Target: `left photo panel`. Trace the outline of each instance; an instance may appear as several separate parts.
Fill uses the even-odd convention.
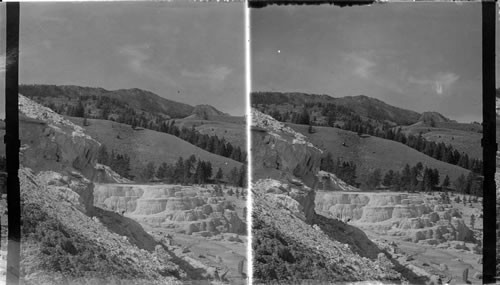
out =
[[[21,3],[19,37],[19,109],[21,224],[20,280],[27,284],[209,284],[217,281],[223,284],[247,284],[247,183],[244,3],[171,2],[71,3]]]

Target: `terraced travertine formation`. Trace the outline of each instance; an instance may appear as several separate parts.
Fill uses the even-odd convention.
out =
[[[96,184],[94,191],[94,202],[96,206],[122,213],[140,222],[145,223],[153,227],[166,228],[176,228],[179,233],[191,234],[195,233],[206,236],[222,233],[246,234],[246,224],[238,215],[233,204],[222,197],[215,196],[213,187],[171,185],[163,184],[152,185],[130,184]]]
[[[397,193],[332,192],[318,191],[316,198],[316,210],[327,216],[344,220],[350,219],[357,225],[380,233],[395,236],[401,236],[402,240],[431,244],[437,244],[449,241],[456,241],[475,242],[474,234],[465,223],[460,212],[450,204],[446,204],[435,196],[415,194]]]

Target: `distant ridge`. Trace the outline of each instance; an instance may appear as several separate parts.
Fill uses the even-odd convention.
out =
[[[273,104],[278,105],[288,104],[295,105],[302,105],[316,103],[328,104],[329,103],[344,107],[354,113],[366,118],[382,121],[386,120],[394,123],[398,125],[409,125],[417,122],[422,115],[417,112],[393,106],[386,103],[378,99],[363,95],[340,97],[333,97],[329,95],[321,94],[312,94],[293,92],[253,92],[251,95],[251,103],[253,107],[260,104],[267,105]]]
[[[70,85],[52,85],[35,84],[31,85],[20,85],[18,92],[44,105],[52,104],[58,107],[65,103],[72,105],[76,105],[79,100],[85,99],[91,101],[96,101],[105,98],[112,100],[122,104],[124,108],[129,108],[138,113],[148,113],[160,115],[170,118],[183,118],[189,116],[195,110],[193,106],[164,98],[152,92],[136,88],[128,89],[111,90],[95,87],[85,87]],[[97,102],[92,102],[98,110]]]
[[[437,123],[456,122],[447,118],[441,114],[437,112],[423,112],[419,120],[420,121],[426,123],[435,122],[433,123]]]
[[[229,114],[220,111],[214,107],[210,105],[198,105],[194,107],[194,109],[191,115],[186,118],[187,119],[195,119],[206,120],[210,120],[216,117],[225,116],[229,116]]]

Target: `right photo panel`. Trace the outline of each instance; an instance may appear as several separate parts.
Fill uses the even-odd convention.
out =
[[[439,284],[482,284],[483,221],[482,82],[481,3],[435,3],[395,3],[366,6],[340,7],[332,5],[273,5],[250,9],[251,96],[252,225],[253,280],[255,284],[278,282],[326,282],[380,281],[384,283]]]

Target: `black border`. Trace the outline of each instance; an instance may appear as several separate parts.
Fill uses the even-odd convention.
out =
[[[248,0],[248,4],[249,8],[262,8],[268,5],[317,5],[328,4],[342,7],[347,6],[369,5],[375,3],[375,0]]]
[[[495,283],[496,267],[496,188],[494,179],[496,168],[496,154],[497,150],[496,135],[496,114],[495,105],[496,103],[495,94],[496,93],[495,48],[496,3],[492,1],[482,1],[482,70],[482,84],[483,92],[482,96],[483,104],[483,137],[482,141],[483,153],[484,182],[483,187],[483,284],[488,284]]]
[[[18,175],[19,163],[19,151],[20,145],[19,136],[18,93],[19,49],[19,32],[20,2],[8,2],[6,5],[6,38],[5,83],[5,97],[6,131],[4,139],[6,146],[7,174],[7,198],[8,220],[8,241],[7,264],[7,285],[19,284],[21,229],[20,194],[20,188]]]

